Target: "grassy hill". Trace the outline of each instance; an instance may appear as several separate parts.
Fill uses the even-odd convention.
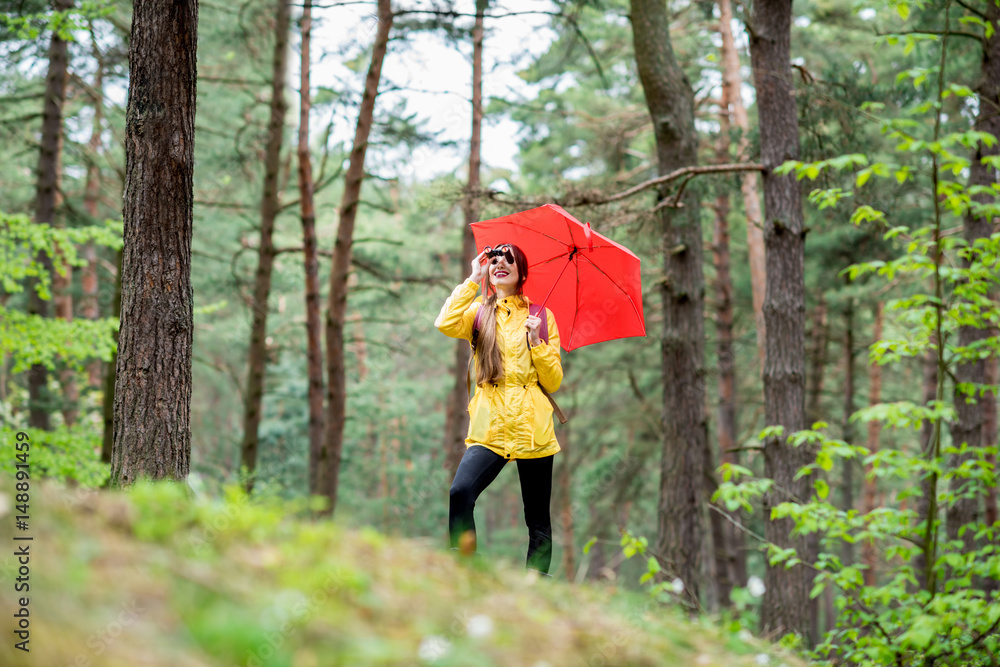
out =
[[[569,584],[499,563],[473,562],[416,540],[388,538],[370,529],[349,530],[335,523],[294,519],[303,506],[246,500],[235,488],[226,499],[193,498],[184,484],[140,484],[128,492],[96,492],[43,481],[31,481],[28,530],[17,530],[13,482],[0,479],[0,612],[4,618],[0,665],[79,666],[360,666],[395,665],[559,667],[565,665],[651,666],[662,665],[801,665],[799,661],[762,642],[721,631],[708,622],[693,623],[642,594]],[[30,654],[13,649],[20,596],[28,597]],[[14,592],[20,566],[13,551],[29,544],[29,593]]]

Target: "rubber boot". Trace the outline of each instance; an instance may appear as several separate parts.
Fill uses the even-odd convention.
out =
[[[480,552],[473,552],[469,553],[463,552],[460,547],[451,547],[449,550],[458,552],[461,554],[466,555],[471,557],[475,556],[477,560],[482,560],[483,556]]]

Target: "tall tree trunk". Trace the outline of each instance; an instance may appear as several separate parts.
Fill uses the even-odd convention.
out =
[[[111,464],[113,456],[114,432],[114,406],[116,387],[116,372],[118,353],[118,345],[121,333],[117,331],[113,333],[116,344],[116,350],[113,354],[106,371],[103,382],[103,418],[104,424],[101,462]],[[112,303],[112,316],[121,318],[123,250],[118,250],[115,254],[115,264],[116,268],[115,285]]]
[[[261,205],[261,222],[252,314],[252,320],[248,359],[243,426],[244,430],[241,448],[241,467],[247,468],[246,491],[250,494],[254,486],[265,376],[266,372],[266,337],[272,274],[275,255],[273,241],[274,224],[279,207],[278,180],[281,169],[281,154],[287,105],[284,95],[288,62],[288,42],[290,15],[288,0],[278,0],[276,9],[275,42],[272,65],[272,90],[265,160],[265,172]]]
[[[808,379],[807,424],[810,428],[812,424],[821,419],[821,404],[827,359],[828,337],[828,321],[827,304],[822,294],[811,319],[812,321],[810,365],[811,367]]]
[[[697,199],[688,188],[681,210],[660,209],[665,279],[661,289],[664,317],[662,346],[663,432],[657,551],[666,558],[666,570],[683,580],[688,598],[697,600],[701,587],[703,541],[707,536],[700,517],[707,433],[703,357],[704,346],[702,244]],[[694,104],[691,86],[677,62],[672,49],[666,5],[660,0],[631,0],[631,16],[637,64],[654,129],[660,175],[697,163],[697,137],[694,126]],[[666,198],[666,190],[658,191],[658,202]]]
[[[472,117],[467,190],[463,206],[464,222],[462,236],[463,258],[459,280],[464,279],[471,263],[477,253],[471,225],[478,217],[478,199],[474,192],[480,189],[481,153],[481,133],[483,116],[482,99],[482,64],[484,16],[488,0],[476,0],[476,16],[472,34],[473,50]],[[452,480],[466,448],[464,442],[468,424],[467,404],[470,398],[467,394],[467,380],[471,348],[465,340],[457,340],[455,344],[455,361],[454,384],[449,396],[446,415],[444,447],[445,453],[445,466],[449,473]]]
[[[44,97],[39,158],[37,172],[35,222],[52,225],[55,221],[55,214],[59,199],[59,173],[63,140],[62,129],[62,111],[65,100],[68,71],[68,42],[60,37],[58,31],[52,30],[48,53],[49,62]],[[48,430],[52,399],[47,388],[48,376],[46,367],[41,364],[35,364],[30,367],[28,378],[29,398],[29,426]],[[49,302],[39,297],[33,284],[28,289],[29,294],[28,313],[49,318]],[[52,259],[45,252],[39,252],[36,259],[42,270],[52,277],[56,286],[58,278],[54,273]],[[57,11],[66,11],[72,7],[72,0],[55,0],[52,8]]]
[[[806,539],[791,539],[792,520],[770,520],[771,507],[789,499],[784,492],[804,502],[809,496],[809,478],[794,479],[797,471],[813,457],[809,447],[790,447],[785,439],[804,427],[804,318],[805,314],[804,265],[804,237],[800,190],[794,175],[777,176],[773,170],[785,161],[799,158],[798,127],[790,61],[791,0],[758,0],[753,3],[750,30],[750,46],[757,98],[760,131],[766,220],[764,230],[766,253],[767,285],[763,310],[767,335],[764,383],[766,425],[783,427],[783,436],[766,438],[764,452],[766,477],[774,480],[777,489],[764,497],[765,538],[783,548],[794,547],[803,557],[808,555]],[[768,567],[761,617],[763,630],[770,635],[797,632],[808,638],[810,618],[808,596],[811,584],[808,570],[801,564],[789,569],[782,564]]]
[[[842,427],[842,439],[849,444],[853,444],[855,436],[853,426],[850,419],[855,410],[854,404],[855,386],[854,313],[853,299],[849,297],[844,310],[844,319],[845,327],[843,347],[843,357],[845,361],[844,400]],[[855,463],[853,459],[844,459],[842,463],[843,467],[842,488],[842,508],[846,513],[854,509],[853,482]],[[845,565],[850,565],[854,562],[853,545],[845,540],[842,547],[842,560]]]
[[[96,36],[91,25],[92,54],[98,63],[92,88],[94,92],[93,98],[94,114],[90,138],[88,142],[86,181],[84,199],[84,207],[93,222],[97,222],[101,180],[99,162],[102,143],[101,139],[103,115],[103,73],[104,67],[101,54],[96,44]],[[96,246],[91,240],[83,246],[82,255],[87,262],[81,272],[81,287],[83,294],[81,302],[81,314],[85,319],[95,320],[101,317],[98,296],[98,258]],[[98,387],[101,383],[101,372],[103,364],[100,360],[95,360],[87,365],[88,383],[91,387]]]
[[[757,171],[746,171],[741,176],[741,185],[747,228],[747,245],[751,279],[753,308],[761,373],[763,373],[765,357],[765,325],[763,310],[766,287],[765,250]],[[738,161],[749,161],[749,133],[750,127],[747,112],[742,100],[741,91],[740,58],[736,48],[732,31],[733,14],[731,0],[719,0],[720,18],[720,35],[722,39],[723,90],[732,109],[733,121],[741,132],[737,148]]]
[[[720,188],[714,207],[714,222],[712,254],[715,271],[717,357],[718,361],[718,453],[720,462],[734,464],[738,462],[735,451],[737,434],[736,380],[735,356],[733,350],[733,325],[732,282],[730,272],[730,241],[728,219],[730,208],[729,194],[725,188]],[[739,562],[742,557],[742,534],[717,511],[711,511],[710,516],[716,564],[716,576],[717,598],[720,604],[728,605],[732,588],[744,583],[736,571],[744,571]],[[722,91],[719,134],[716,150],[719,163],[729,163],[730,142],[729,133],[730,128],[729,109],[731,87],[724,85]],[[707,497],[711,498],[717,485],[712,458],[708,455],[706,462]]]
[[[874,473],[874,466],[870,463],[867,467],[863,487],[864,488],[862,514],[869,515],[879,507],[877,482]],[[875,586],[877,562],[876,545],[872,539],[867,539],[862,546],[862,562],[868,567],[864,572],[865,586]],[[869,407],[881,403],[882,366],[875,363],[869,365]],[[874,419],[867,424],[867,448],[872,455],[878,451],[882,423]],[[881,340],[883,332],[883,303],[877,300],[874,309],[873,344]]]
[[[307,347],[309,419],[309,494],[317,493],[316,483],[319,455],[322,444],[324,422],[323,405],[323,363],[321,337],[320,296],[317,239],[315,229],[314,187],[309,146],[309,117],[311,105],[310,74],[311,16],[312,0],[305,0],[301,21],[300,110],[298,145],[298,168],[304,255]]]
[[[560,509],[560,530],[563,540],[563,563],[566,579],[572,582],[575,576],[576,568],[574,530],[574,515],[572,502],[572,474],[571,459],[572,447],[571,443],[572,431],[568,423],[563,428],[559,436],[562,443],[561,462],[559,467],[558,480],[562,505]]]
[[[191,247],[193,216],[194,135],[196,102],[198,0],[150,0],[134,4],[129,58],[130,77],[126,124],[126,179],[124,193],[124,243],[122,277],[122,307],[114,414],[114,446],[111,475],[113,486],[132,485],[139,477],[185,479],[190,465],[190,414],[193,330],[193,297],[191,281]]]
[[[810,359],[810,371],[807,377],[808,394],[805,426],[809,428],[821,418],[820,407],[824,381],[828,339],[827,304],[822,293],[812,316],[812,323]],[[819,639],[819,598],[812,598],[810,602],[810,631],[812,637]],[[807,538],[810,560],[817,559],[820,548],[820,537],[818,532],[813,532]],[[824,475],[821,470],[818,475]]]
[[[347,279],[350,266],[354,227],[364,172],[364,161],[373,120],[374,107],[393,16],[390,0],[378,0],[378,21],[370,66],[367,75],[339,213],[338,237],[334,246],[326,324],[327,372],[327,411],[324,440],[318,464],[317,491],[329,499],[329,505],[321,514],[332,515],[335,509],[345,422],[346,392],[344,349],[344,331],[347,302]]]
[[[997,445],[998,441],[998,427],[997,400],[995,392],[987,392],[981,400],[983,408],[982,445],[986,447]],[[997,494],[997,485],[992,485],[987,488],[987,493],[985,501],[985,525],[992,526],[998,519]],[[998,374],[998,361],[996,357],[992,357],[986,360],[985,384],[996,386],[1000,381],[1000,374]],[[996,456],[992,453],[987,455],[987,461],[996,468]],[[994,328],[989,335],[996,336],[998,332]]]
[[[988,23],[994,27],[992,35],[984,39],[979,84],[977,90],[979,101],[975,130],[989,133],[1000,140],[1000,36],[996,32],[1000,10],[995,2],[986,2],[983,7]],[[952,444],[957,447],[967,444],[971,447],[979,447],[982,443],[984,407],[982,399],[971,398],[956,390],[955,399],[957,418],[951,425]],[[975,549],[975,529],[966,530],[963,536],[959,536],[959,529],[982,519],[981,501],[978,493],[960,495],[948,508],[946,518],[948,540],[963,540],[967,552]],[[989,188],[997,183],[995,166],[982,163],[982,158],[998,156],[1000,149],[995,143],[989,147],[979,142],[969,168],[969,187]],[[993,220],[969,209],[964,219],[964,236],[970,247],[979,239],[989,238],[993,230]],[[958,363],[955,369],[955,382],[981,385],[986,379],[986,359],[979,359],[973,362]],[[961,326],[958,332],[958,345],[965,348],[989,336],[989,330],[972,326]],[[958,468],[966,461],[978,459],[977,452],[972,451],[962,454],[952,454],[950,464],[952,469]],[[950,480],[951,493],[960,494],[964,487],[979,485],[976,481],[955,477]],[[982,193],[971,195],[973,202],[988,205],[994,203],[994,196]],[[963,266],[969,266],[968,260],[963,260]]]
[[[923,389],[922,404],[927,407],[936,397],[938,381],[938,362],[936,350],[930,350],[925,356],[921,363],[923,379]],[[929,476],[921,481],[922,492],[917,504],[916,512],[918,517],[924,518],[928,516],[932,495],[936,493],[936,486],[932,483],[933,479]],[[923,458],[930,461],[933,457],[935,424],[926,419],[921,426],[920,440]],[[914,562],[915,577],[921,590],[926,589],[928,585],[926,578],[926,562],[923,551],[919,551]]]

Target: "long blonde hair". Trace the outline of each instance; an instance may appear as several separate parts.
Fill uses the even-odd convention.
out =
[[[496,329],[496,304],[498,296],[494,285],[489,283],[487,289],[490,293],[479,306],[482,311],[474,353],[476,365],[476,385],[497,383],[503,376],[503,363],[502,352],[497,342]],[[510,246],[518,272],[518,281],[514,295],[519,301],[519,305],[523,305],[525,301],[522,289],[528,273],[528,266],[526,256],[518,247],[512,244],[497,244]]]

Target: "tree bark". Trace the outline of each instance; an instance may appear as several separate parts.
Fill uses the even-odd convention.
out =
[[[661,289],[664,318],[662,339],[663,432],[657,552],[666,558],[665,573],[682,578],[686,595],[692,603],[699,598],[701,580],[703,540],[711,538],[701,523],[702,490],[707,443],[703,355],[704,337],[704,279],[702,269],[702,243],[697,199],[689,188],[679,210],[660,208],[665,279]],[[654,127],[658,159],[659,175],[697,163],[697,137],[694,126],[694,98],[691,86],[677,62],[672,49],[666,4],[659,0],[631,0],[631,18],[638,71]],[[667,197],[665,186],[658,191],[658,201]]]
[[[373,120],[374,107],[393,16],[390,0],[378,0],[378,22],[370,65],[367,75],[339,213],[338,237],[334,246],[326,324],[327,372],[327,411],[324,440],[318,464],[317,491],[329,499],[329,504],[321,513],[330,517],[335,510],[345,421],[346,391],[344,348],[344,331],[347,300],[347,279],[350,266],[354,228],[364,171],[364,161]]]
[[[811,340],[812,348],[810,358],[811,369],[808,380],[807,424],[808,428],[822,417],[821,404],[827,359],[828,337],[828,317],[826,299],[821,295],[812,317],[813,328],[811,334]]]
[[[844,310],[844,319],[845,327],[843,347],[843,355],[845,362],[845,373],[843,395],[844,403],[842,425],[842,439],[849,444],[853,444],[855,436],[853,425],[850,420],[855,410],[854,403],[855,388],[854,309],[853,299],[849,297]],[[849,513],[854,508],[853,481],[855,464],[854,460],[845,458],[842,463],[842,510]],[[853,545],[845,540],[842,546],[842,560],[845,566],[852,564],[854,560]]]
[[[124,191],[124,242],[122,280],[122,303],[114,417],[114,446],[111,475],[114,486],[130,485],[141,477],[185,479],[190,469],[190,411],[193,331],[193,298],[191,280],[191,246],[193,215],[194,136],[196,101],[198,0],[148,0],[134,4],[130,46],[130,78],[126,122],[126,179]]]
[[[793,523],[790,519],[770,520],[771,509],[777,504],[790,499],[807,500],[811,488],[807,476],[796,480],[795,473],[813,457],[809,447],[790,447],[785,439],[804,427],[804,315],[804,237],[800,190],[794,175],[777,176],[773,171],[785,161],[799,158],[798,127],[790,61],[791,0],[759,0],[753,3],[750,47],[757,98],[760,133],[766,220],[764,224],[767,282],[763,311],[767,336],[764,384],[766,425],[783,427],[783,435],[767,437],[764,448],[765,476],[775,481],[776,489],[764,497],[765,539],[783,548],[794,547],[802,557],[808,554],[806,540],[789,538]],[[779,636],[792,631],[809,638],[809,571],[801,564],[789,569],[780,564],[768,567],[761,617],[763,632]]]
[[[92,54],[98,63],[92,88],[93,92],[94,117],[87,152],[87,167],[84,200],[84,206],[93,223],[97,222],[101,180],[100,168],[98,163],[102,144],[101,138],[103,115],[103,77],[104,67],[100,51],[94,43]],[[83,246],[82,255],[87,261],[81,272],[81,287],[83,294],[81,302],[81,313],[84,318],[96,321],[100,316],[100,306],[98,298],[98,258],[96,246],[91,240]],[[87,365],[88,383],[91,387],[100,387],[103,362],[95,360]],[[91,40],[97,41],[91,29]]]
[[[481,154],[481,135],[483,115],[482,100],[482,64],[484,16],[488,0],[476,0],[476,16],[472,34],[473,53],[472,120],[467,190],[463,205],[464,221],[462,236],[463,259],[459,279],[464,279],[471,263],[477,253],[471,226],[478,219],[478,198],[473,194],[480,189]],[[455,344],[455,362],[454,383],[447,404],[444,446],[445,454],[445,466],[452,481],[466,449],[464,442],[469,418],[467,408],[469,399],[466,381],[469,372],[470,346],[465,340],[457,340]]]
[[[560,434],[560,439],[562,443],[561,460],[558,477],[562,506],[560,510],[560,530],[563,540],[563,561],[565,576],[568,581],[574,581],[576,569],[574,531],[574,516],[572,500],[571,436],[571,429],[567,423]]]
[[[298,143],[298,166],[305,276],[309,419],[309,494],[317,493],[316,480],[324,427],[323,398],[323,357],[321,339],[320,295],[317,239],[315,229],[314,185],[309,147],[309,117],[311,105],[310,73],[311,29],[312,0],[305,0],[301,22],[300,107],[300,117]]]
[[[290,15],[288,0],[278,0],[276,9],[275,42],[272,65],[272,91],[265,160],[265,172],[261,205],[261,222],[254,296],[252,304],[252,320],[248,359],[243,426],[244,430],[241,448],[241,468],[245,466],[247,473],[244,489],[251,494],[254,484],[259,441],[258,431],[261,418],[267,355],[266,344],[270,289],[275,254],[273,242],[274,226],[279,207],[278,180],[281,169],[281,154],[287,105],[284,95],[288,62],[288,42]]]
[[[730,272],[730,239],[728,221],[730,202],[727,190],[723,187],[717,195],[714,207],[714,221],[712,254],[715,271],[717,356],[718,360],[718,451],[720,463],[738,463],[735,451],[737,434],[736,369],[733,347],[733,323],[732,282]],[[716,595],[720,604],[728,604],[732,587],[744,584],[742,557],[742,535],[735,526],[717,511],[710,511],[710,518],[716,564]],[[716,150],[718,163],[723,164],[729,162],[730,140],[729,133],[730,127],[729,110],[731,86],[723,85],[720,118],[720,128]],[[710,498],[717,487],[712,459],[709,455],[706,459],[706,497]]]
[[[62,126],[62,113],[65,100],[68,71],[68,43],[53,30],[50,40],[48,52],[48,66],[44,96],[39,159],[37,169],[35,219],[36,223],[52,225],[55,221],[55,214],[59,201],[60,164],[63,141]],[[41,364],[35,364],[30,367],[28,378],[29,398],[29,427],[49,430],[49,414],[52,409],[52,398],[47,388],[48,376],[46,367]],[[28,313],[49,318],[49,303],[38,296],[34,286],[36,281],[32,280],[29,286]],[[53,279],[53,287],[59,287],[59,276],[55,275],[53,261],[47,253],[39,252],[35,258],[41,269]],[[72,7],[72,0],[55,0],[52,7],[56,11],[66,11]]]
[[[120,332],[113,333],[116,344],[116,349],[108,365],[103,382],[103,419],[104,423],[101,462],[111,464],[113,456],[114,434],[114,406],[116,387],[116,372],[118,353],[118,344],[120,340]],[[123,250],[118,250],[115,254],[115,263],[117,270],[115,277],[115,285],[112,303],[112,316],[121,318]]]
[[[937,397],[938,373],[938,362],[936,350],[930,350],[923,359],[921,363],[923,378],[922,384],[923,388],[922,404],[926,406]],[[937,492],[931,476],[921,480],[922,492],[917,504],[916,512],[918,517],[927,518],[931,503],[931,496]],[[922,423],[920,438],[922,454],[925,460],[933,459],[934,437],[934,424],[927,419]],[[928,585],[926,574],[926,561],[923,551],[919,551],[914,562],[914,573],[920,589],[926,589]]]
[[[874,466],[870,463],[866,468],[866,473],[863,485],[863,501],[862,514],[869,515],[881,505],[878,501],[878,487],[874,472]],[[866,586],[875,586],[877,570],[877,559],[876,546],[873,540],[869,539],[862,544],[862,561],[866,568],[863,575]],[[869,406],[875,406],[881,402],[882,366],[875,363],[869,365]],[[867,448],[872,455],[879,450],[879,439],[881,431],[881,421],[870,421],[867,426]],[[873,343],[881,340],[883,331],[883,303],[877,300],[874,309]]]
[[[983,410],[982,443],[985,448],[998,444],[998,422],[996,394],[992,392],[987,392],[982,399]],[[987,526],[991,526],[998,520],[997,491],[996,485],[992,485],[987,488],[987,493],[985,501],[985,522]],[[1000,374],[998,374],[998,361],[996,357],[991,357],[986,361],[985,384],[996,386],[1000,381]],[[987,461],[996,468],[996,455],[991,453],[987,455]],[[997,335],[995,328],[990,333],[991,337]]]
[[[741,185],[747,228],[747,247],[751,278],[753,311],[756,329],[760,372],[763,373],[765,358],[765,326],[763,309],[766,287],[765,250],[757,171],[747,171],[742,174]],[[723,90],[727,100],[732,109],[733,121],[741,132],[737,147],[737,158],[740,162],[749,161],[749,122],[747,112],[742,100],[741,91],[740,58],[736,48],[732,31],[733,14],[731,0],[719,0],[720,18],[721,54],[723,66]]]
[[[975,130],[988,133],[1000,140],[1000,36],[996,32],[1000,11],[995,2],[988,2],[983,5],[987,20],[994,28],[993,34],[982,41],[983,46],[979,84],[977,90],[979,101]],[[963,539],[967,553],[976,549],[974,524],[983,518],[980,495],[986,489],[976,488],[974,493],[966,493],[947,508],[946,519],[948,540]],[[971,398],[955,390],[955,401],[957,418],[951,425],[952,444],[957,448],[965,444],[975,449],[982,445],[983,436],[984,402],[980,399]],[[996,168],[981,162],[984,157],[1000,155],[1000,148],[995,143],[991,147],[978,143],[969,168],[969,187],[992,187],[998,182]],[[993,231],[993,219],[977,214],[970,208],[964,219],[963,234],[970,247],[979,239],[988,239]],[[986,360],[981,358],[975,361],[958,363],[955,369],[955,383],[984,384],[986,376]],[[962,325],[958,332],[958,345],[963,348],[986,338],[990,333],[988,329]],[[979,487],[979,482],[954,476],[949,483],[951,492],[958,494],[966,487]],[[977,454],[974,450],[961,454],[953,454],[950,458],[950,468],[959,468],[964,462],[977,459]],[[994,196],[978,192],[970,196],[973,201],[982,204],[993,204]],[[963,535],[959,536],[961,526],[971,526]],[[969,267],[969,260],[963,260],[963,266]]]

